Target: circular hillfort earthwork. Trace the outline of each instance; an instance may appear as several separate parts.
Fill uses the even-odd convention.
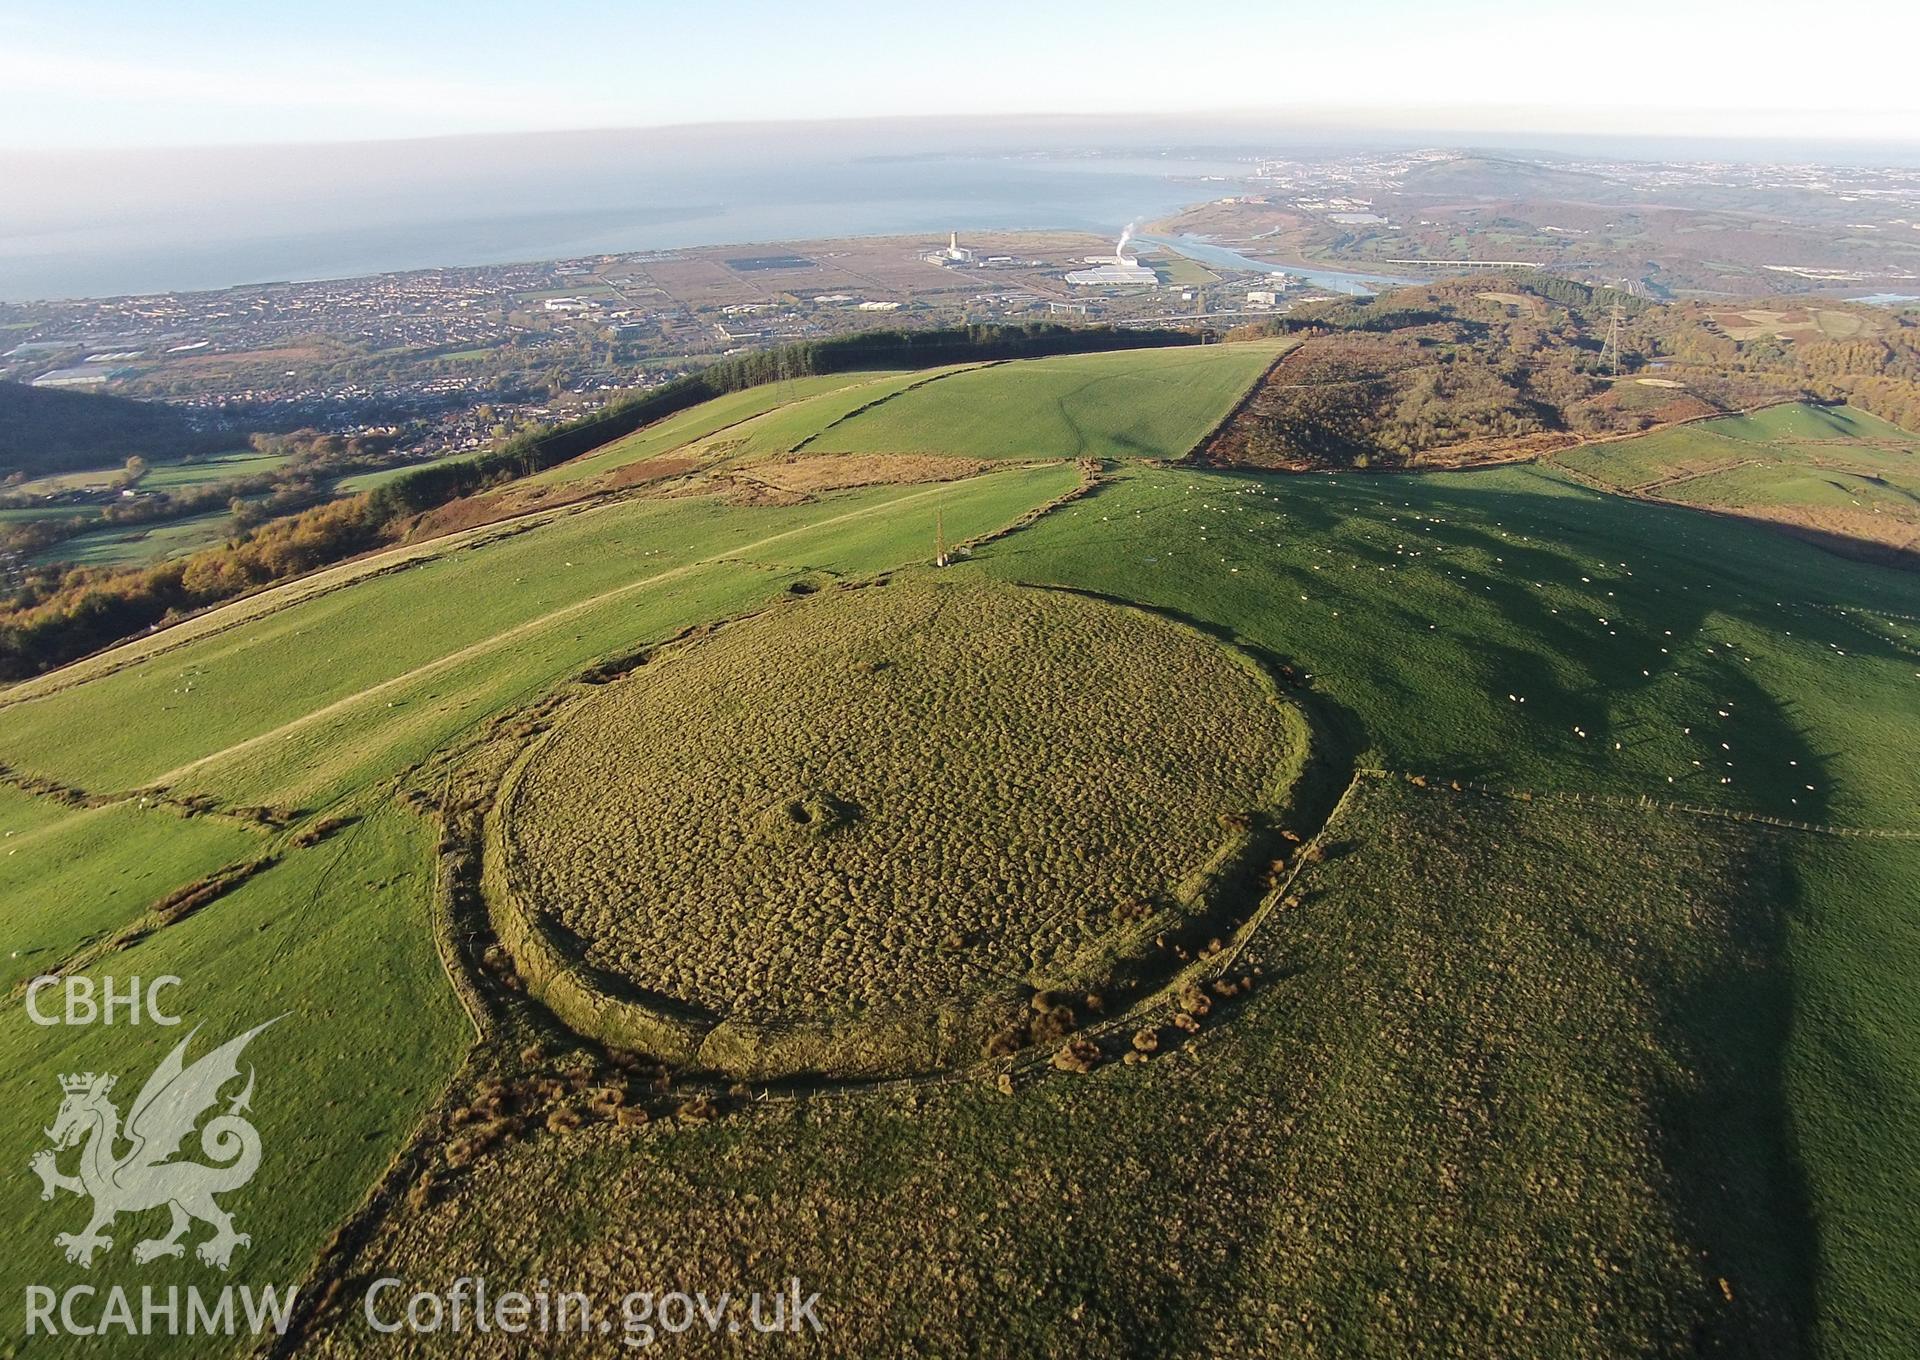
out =
[[[507,771],[487,823],[485,877],[489,914],[528,989],[574,1029],[609,1044],[741,1078],[903,1075],[959,1065],[1005,1044],[1045,1039],[1033,1017],[1098,1006],[1144,984],[1166,932],[1235,911],[1268,812],[1284,801],[1306,750],[1305,724],[1251,659],[1175,620],[1067,592],[927,579],[826,589],[665,648],[627,675],[570,699]]]

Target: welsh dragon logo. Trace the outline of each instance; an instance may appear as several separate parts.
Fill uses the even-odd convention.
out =
[[[138,1242],[131,1253],[136,1264],[185,1254],[184,1236],[196,1219],[215,1230],[194,1249],[201,1262],[225,1271],[235,1248],[250,1245],[251,1236],[235,1231],[232,1218],[214,1198],[248,1183],[260,1162],[260,1138],[247,1118],[255,1077],[249,1067],[244,1087],[200,1131],[199,1146],[208,1163],[176,1157],[203,1115],[219,1103],[221,1090],[239,1077],[239,1056],[249,1042],[275,1021],[268,1021],[188,1064],[185,1055],[197,1027],[162,1060],[128,1110],[123,1129],[118,1107],[109,1099],[116,1077],[88,1072],[60,1077],[65,1095],[53,1125],[44,1131],[54,1146],[36,1153],[29,1166],[42,1182],[42,1200],[52,1200],[59,1189],[92,1198],[92,1217],[82,1232],[55,1235],[70,1262],[90,1268],[95,1253],[113,1248],[105,1231],[120,1213],[139,1213],[165,1206],[172,1215],[167,1233]],[[60,1172],[57,1154],[83,1142],[76,1176]]]

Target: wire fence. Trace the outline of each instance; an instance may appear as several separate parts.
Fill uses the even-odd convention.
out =
[[[1581,791],[1519,790],[1445,776],[1371,768],[1357,771],[1357,778],[1400,779],[1430,788],[1435,787],[1522,802],[1544,802],[1669,813],[1753,824],[1822,835],[1895,840],[1920,840],[1920,828],[1873,828],[1844,826],[1785,818],[1750,810],[1714,807],[1656,799],[1647,795],[1614,795]]]

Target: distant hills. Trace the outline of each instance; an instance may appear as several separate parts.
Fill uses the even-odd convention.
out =
[[[1565,199],[1573,201],[1617,201],[1631,197],[1631,191],[1619,182],[1591,172],[1560,169],[1534,161],[1487,155],[1442,159],[1411,169],[1401,185],[1407,194],[1461,195],[1474,198],[1499,199]]]
[[[233,439],[231,433],[202,429],[187,413],[167,405],[102,394],[80,392],[0,381],[0,477],[19,473],[32,476],[115,466],[134,454],[147,458],[178,456],[227,446]]]

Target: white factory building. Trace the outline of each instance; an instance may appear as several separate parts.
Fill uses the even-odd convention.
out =
[[[1159,281],[1154,272],[1126,253],[1126,246],[1131,237],[1131,227],[1120,238],[1112,257],[1087,257],[1084,261],[1090,268],[1069,272],[1066,276],[1068,283],[1081,286],[1142,286],[1157,287]]]
[[[977,263],[975,252],[970,249],[959,246],[957,239],[957,232],[951,232],[948,247],[943,250],[935,250],[922,257],[928,263],[944,266],[957,265],[971,265]]]

